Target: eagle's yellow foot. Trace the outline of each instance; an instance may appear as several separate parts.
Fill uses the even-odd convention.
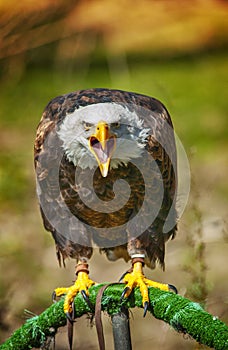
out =
[[[153,287],[158,288],[165,291],[173,291],[177,294],[177,289],[172,285],[155,282],[146,278],[143,273],[143,264],[141,261],[137,261],[133,263],[133,271],[128,273],[123,277],[123,281],[127,284],[122,294],[121,299],[130,295],[134,287],[139,287],[142,297],[142,302],[144,309],[144,315],[143,315],[145,318],[149,304],[149,300],[148,287]]]
[[[69,286],[71,287],[56,288],[53,294],[53,299],[54,301],[56,297],[61,297],[59,296],[65,295],[64,306],[64,311],[67,317],[72,321],[74,317],[72,317],[74,309],[73,305],[74,299],[80,291],[82,295],[85,300],[89,306],[89,307],[93,306],[90,303],[88,296],[88,290],[91,286],[95,284],[95,282],[90,279],[88,273],[88,271],[80,271],[80,268],[78,272],[76,269],[77,278],[74,284],[75,285]]]

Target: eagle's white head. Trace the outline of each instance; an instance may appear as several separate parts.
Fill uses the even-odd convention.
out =
[[[136,113],[135,111],[130,111],[128,108],[117,103],[98,103],[79,108],[72,113],[67,115],[58,130],[58,134],[63,143],[64,150],[69,161],[73,162],[75,166],[79,165],[84,169],[88,167],[91,169],[98,164],[102,176],[106,177],[110,168],[117,168],[120,164],[125,165],[132,159],[140,157],[145,146],[148,135],[149,129],[143,126],[143,122]]]

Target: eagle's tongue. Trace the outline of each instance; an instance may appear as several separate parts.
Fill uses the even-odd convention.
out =
[[[100,141],[95,138],[94,138],[92,142],[92,146],[95,153],[97,157],[101,163],[106,163],[107,161],[110,157],[111,152],[114,146],[114,140],[115,139],[111,138],[105,141],[104,149]]]

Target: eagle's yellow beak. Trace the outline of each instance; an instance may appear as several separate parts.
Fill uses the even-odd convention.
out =
[[[96,128],[96,132],[92,135],[90,136],[89,141],[89,146],[91,151],[94,155],[98,163],[99,168],[102,176],[105,177],[107,176],[109,169],[111,157],[115,149],[116,143],[116,135],[110,133],[109,125],[105,122],[101,121],[97,124]]]

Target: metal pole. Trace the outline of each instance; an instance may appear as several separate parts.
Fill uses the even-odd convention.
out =
[[[123,308],[121,312],[116,314],[112,315],[111,320],[112,318],[112,326],[114,342],[114,349],[117,350],[132,350],[131,339],[130,329],[129,320],[129,314],[128,309]]]

